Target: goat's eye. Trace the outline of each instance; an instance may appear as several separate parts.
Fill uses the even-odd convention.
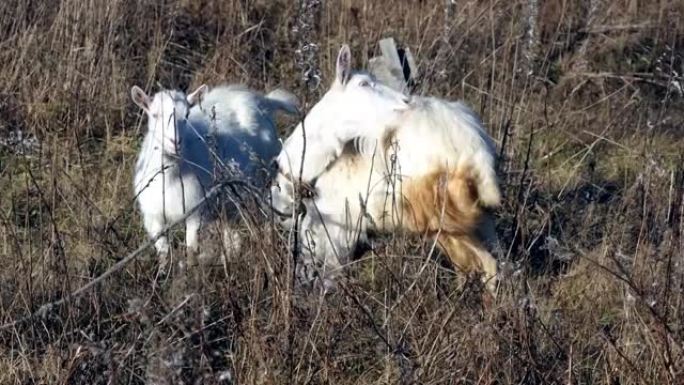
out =
[[[361,80],[363,81],[360,81],[359,86],[362,87],[369,87],[371,85],[369,81],[365,80]]]

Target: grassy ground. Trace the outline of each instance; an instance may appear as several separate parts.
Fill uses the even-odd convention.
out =
[[[460,1],[456,2],[385,0],[304,1],[309,11],[293,0],[171,0],[160,2],[109,0],[4,0],[0,6],[0,323],[11,322],[91,281],[146,240],[133,201],[131,174],[144,128],[141,115],[128,97],[131,85],[187,89],[203,83],[240,82],[265,91],[281,85],[295,92],[309,106],[327,88],[339,44],[350,41],[358,67],[376,52],[376,40],[389,35],[412,48],[420,69],[416,91],[467,101],[481,114],[501,153],[501,174],[507,200],[498,213],[498,228],[505,250],[501,257],[502,287],[493,309],[483,312],[476,290],[438,256],[429,257],[430,241],[398,234],[376,238],[372,250],[351,266],[339,293],[322,299],[292,288],[293,262],[286,235],[267,218],[256,216],[241,225],[248,240],[244,253],[213,269],[191,269],[191,274],[160,278],[151,250],[82,296],[38,318],[0,331],[0,384],[129,384],[157,377],[160,383],[345,384],[682,384],[684,380],[684,202],[684,4],[680,1],[542,1]],[[301,79],[307,66],[320,69],[321,83]],[[318,51],[300,51],[311,43]],[[282,123],[283,135],[293,122]]]

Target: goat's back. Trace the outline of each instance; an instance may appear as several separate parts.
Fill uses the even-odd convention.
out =
[[[362,138],[348,144],[341,155],[316,182],[318,193],[317,203],[322,212],[355,218],[361,215],[363,205],[374,220],[377,227],[384,228],[400,225],[398,221],[409,220],[405,224],[417,231],[433,231],[442,207],[451,218],[450,232],[467,233],[477,227],[482,211],[479,205],[488,206],[499,200],[499,191],[495,168],[495,146],[483,128],[480,120],[474,112],[461,103],[426,97],[418,97],[413,108],[399,125],[387,129],[383,137],[378,141]],[[440,192],[437,182],[444,179],[445,193]],[[413,218],[400,218],[410,214]]]
[[[386,137],[380,142],[386,152],[395,154],[400,174],[408,176],[422,176],[443,169],[455,170],[458,165],[466,165],[470,167],[477,182],[480,202],[485,206],[496,206],[500,199],[495,161],[496,157],[494,144],[484,129],[481,120],[471,109],[459,102],[452,102],[430,97],[416,97],[413,108],[397,127],[392,127],[386,131]]]
[[[486,167],[493,167],[495,150],[493,144],[484,130],[479,119],[469,108],[458,102],[448,102],[440,99],[428,97],[414,97],[414,107],[396,127],[390,127],[386,132],[386,136],[381,143],[388,151],[395,151],[401,162],[402,174],[411,175],[421,175],[432,170],[436,167],[455,167],[461,160],[476,157],[483,158]]]
[[[270,178],[269,164],[280,151],[280,143],[277,137],[276,127],[266,98],[241,86],[220,86],[209,91],[202,102],[191,110],[189,120],[192,126],[201,127],[199,131],[205,139],[205,143],[196,145],[198,151],[204,145],[211,157],[215,159],[218,167],[227,167],[242,174],[242,176],[258,180],[260,185]]]

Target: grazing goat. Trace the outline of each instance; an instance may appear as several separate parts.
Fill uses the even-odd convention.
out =
[[[296,182],[312,185],[314,196],[303,200],[307,212],[301,223],[301,249],[308,258],[301,266],[323,265],[324,285],[331,285],[335,274],[346,261],[358,241],[365,237],[367,229],[390,231],[401,230],[434,236],[439,246],[456,266],[465,271],[481,272],[488,289],[494,293],[497,270],[496,261],[487,249],[497,242],[490,208],[499,205],[500,193],[495,168],[495,148],[475,113],[462,104],[429,97],[414,97],[408,100],[400,93],[378,83],[370,75],[350,71],[350,50],[344,45],[338,56],[336,78],[330,90],[311,111],[285,142],[278,159],[279,168],[278,185],[272,189],[274,205],[281,211],[291,210]],[[307,280],[311,278],[309,271],[300,271]]]
[[[270,165],[281,149],[272,115],[278,110],[297,113],[297,105],[293,95],[279,89],[263,97],[246,89],[234,86],[222,86],[209,90],[205,84],[196,90],[186,96],[183,92],[170,90],[159,91],[151,98],[139,87],[135,86],[130,90],[133,101],[146,112],[148,119],[148,129],[136,165],[134,180],[134,189],[144,221],[144,226],[150,237],[154,237],[168,224],[182,219],[189,211],[202,202],[206,193],[216,182],[216,175],[227,170],[237,177],[241,177],[258,187],[264,187],[273,177]],[[215,214],[206,204],[185,218],[186,246],[192,252],[197,251],[200,226]],[[165,234],[155,241],[156,250],[164,259],[169,250],[169,243]],[[235,240],[237,234],[225,234]]]

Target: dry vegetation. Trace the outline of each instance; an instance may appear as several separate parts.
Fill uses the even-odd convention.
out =
[[[197,0],[135,1],[111,0],[3,0],[0,7],[0,323],[12,322],[91,281],[145,241],[131,191],[131,173],[142,134],[141,115],[128,97],[130,86],[188,88],[204,82],[241,82],[262,90],[284,85],[311,104],[330,82],[334,56],[341,43],[350,41],[359,67],[375,52],[377,39],[390,35],[412,48],[420,69],[417,91],[465,100],[482,115],[502,154],[501,173],[507,201],[498,213],[498,227],[504,249],[500,259],[503,275],[500,294],[491,310],[483,311],[476,288],[453,272],[439,255],[430,255],[430,242],[400,235],[377,238],[369,251],[350,267],[340,292],[322,299],[292,286],[293,258],[285,234],[258,212],[243,226],[248,242],[244,253],[213,269],[191,268],[187,274],[158,275],[152,250],[80,297],[31,320],[0,330],[0,384],[140,384],[156,377],[160,383],[321,384],[684,384],[684,203],[684,94],[684,2],[673,0],[426,1],[376,0],[303,1],[309,8],[288,0]],[[322,82],[301,80],[304,73],[314,74],[320,67]],[[295,51],[311,43],[318,44],[312,54]]]

